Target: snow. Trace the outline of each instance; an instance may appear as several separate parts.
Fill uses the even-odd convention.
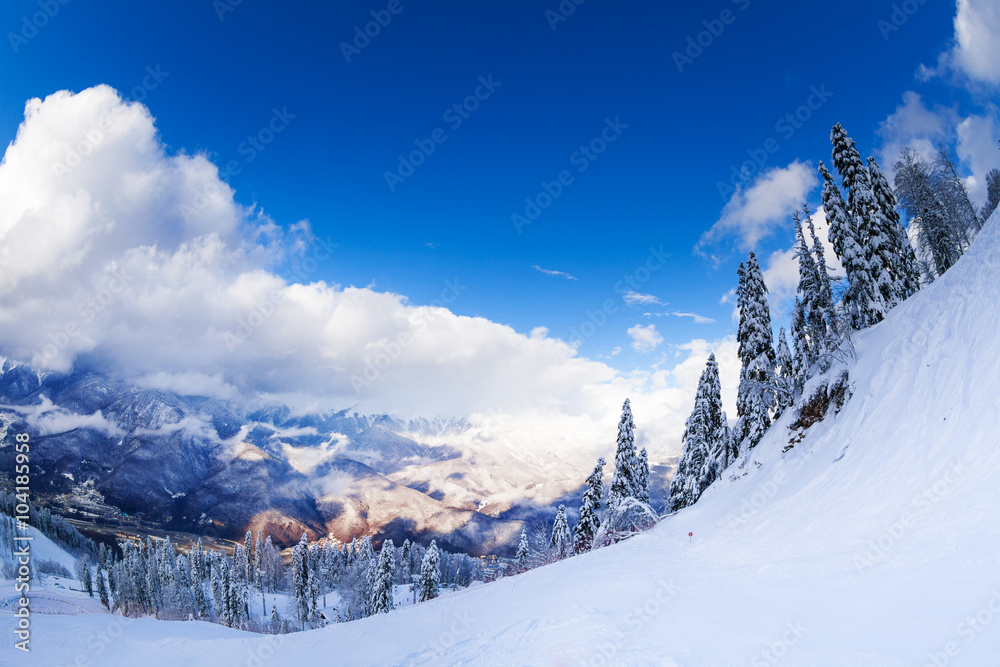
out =
[[[113,616],[33,617],[32,653],[18,664],[68,664],[80,655],[99,665],[172,665],[263,664],[444,664],[865,665],[994,665],[1000,652],[1000,492],[997,481],[1000,470],[1000,338],[995,334],[1000,296],[1000,222],[995,214],[963,259],[937,281],[892,311],[885,321],[856,337],[857,360],[849,366],[853,395],[840,413],[812,426],[789,452],[791,409],[769,431],[739,472],[731,469],[692,506],[664,520],[657,528],[623,543],[519,575],[364,620],[280,637],[260,637],[207,624],[134,620],[96,656],[88,644]],[[13,618],[0,615],[0,633],[9,636]]]

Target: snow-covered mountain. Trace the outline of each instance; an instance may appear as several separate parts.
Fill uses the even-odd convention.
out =
[[[940,279],[892,311],[885,321],[856,335],[856,359],[849,364],[852,395],[840,411],[800,432],[791,428],[796,411],[783,414],[740,468],[734,466],[693,505],[631,540],[441,599],[363,620],[281,637],[261,637],[190,623],[134,621],[119,640],[102,649],[101,665],[139,665],[154,649],[163,665],[210,665],[235,663],[305,664],[333,658],[339,665],[434,664],[880,665],[994,665],[1000,652],[1000,514],[996,511],[1000,470],[1000,339],[995,332],[1000,300],[1000,222],[994,214],[963,258]],[[38,617],[34,622],[38,648],[25,664],[63,664],[78,656],[95,658],[86,641],[108,625],[108,617]]]
[[[245,402],[184,395],[114,379],[95,372],[43,373],[6,359],[0,364],[0,421],[5,427],[39,434],[32,449],[35,491],[70,505],[98,505],[105,516],[121,513],[163,528],[237,539],[248,529],[268,532],[278,541],[290,545],[304,532],[315,538],[331,533],[346,541],[366,533],[401,540],[436,538],[449,548],[475,553],[489,553],[511,549],[524,523],[549,519],[558,501],[576,507],[584,472],[555,453],[529,451],[494,438],[481,423],[462,420],[400,419],[387,415],[366,415],[346,410],[295,415],[286,405],[246,406]],[[0,465],[12,466],[13,447],[0,448]],[[661,497],[666,475],[656,476]]]

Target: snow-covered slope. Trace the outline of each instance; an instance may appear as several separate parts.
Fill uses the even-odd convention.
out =
[[[654,530],[626,542],[443,599],[366,620],[278,638],[255,637],[183,623],[136,623],[101,655],[100,665],[145,664],[155,647],[158,665],[249,664],[255,657],[268,664],[453,664],[866,665],[994,665],[1000,655],[1000,412],[1000,337],[996,335],[1000,298],[1000,222],[995,214],[965,257],[941,279],[893,311],[886,321],[857,337],[857,360],[850,369],[854,395],[839,413],[812,427],[789,452],[788,414],[772,428],[734,482],[728,474],[694,506],[664,521]],[[88,653],[86,642],[107,620],[38,618],[31,664],[58,664]]]

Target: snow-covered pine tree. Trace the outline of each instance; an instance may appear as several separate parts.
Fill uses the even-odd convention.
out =
[[[804,222],[809,231],[812,244],[811,248],[817,277],[817,292],[812,304],[812,311],[809,316],[811,333],[816,339],[816,349],[820,362],[821,370],[825,371],[829,364],[825,359],[829,352],[836,347],[839,333],[836,310],[833,302],[830,273],[825,257],[825,250],[816,232],[813,218],[808,206],[803,206]]]
[[[649,473],[649,465],[647,451],[643,447],[639,452],[638,461],[637,474],[637,499],[646,504],[650,504]]]
[[[987,190],[987,199],[980,212],[980,220],[984,223],[987,221],[1000,204],[1000,169],[993,169],[989,171],[986,176]]]
[[[738,353],[742,363],[740,382],[737,399],[738,419],[735,440],[740,454],[755,447],[770,424],[769,412],[774,402],[774,372],[775,356],[766,288],[760,268],[754,253],[750,252],[746,267],[742,263],[739,268],[740,284],[738,291],[738,304],[740,316],[737,338],[739,346]]]
[[[874,196],[881,214],[880,220],[886,227],[885,234],[889,240],[892,252],[892,270],[896,294],[896,301],[901,302],[920,289],[920,269],[912,246],[901,222],[897,208],[898,204],[892,189],[874,157],[867,157],[867,167]]]
[[[272,605],[272,612],[271,610],[269,629],[272,634],[278,634],[279,630],[281,626],[281,620],[275,605]]]
[[[523,527],[515,557],[515,567],[518,572],[523,571],[527,569],[530,552],[526,531]]]
[[[549,548],[558,559],[562,559],[572,555],[572,534],[569,528],[564,505],[559,505],[555,519],[549,544]]]
[[[438,596],[441,577],[440,568],[440,554],[435,540],[431,544],[427,550],[422,561],[420,574],[418,582],[418,600],[422,602],[436,598]]]
[[[638,498],[640,494],[638,489],[639,463],[634,442],[634,424],[629,399],[625,398],[618,430],[615,469],[613,476],[608,500],[609,504],[616,504],[627,498]]]
[[[721,390],[715,354],[711,354],[700,378],[692,411],[686,422],[682,440],[684,451],[670,486],[668,506],[673,512],[693,504],[727,466],[726,428],[721,407]]]
[[[794,372],[792,356],[788,346],[784,327],[780,327],[779,331],[775,370],[775,403],[774,418],[776,419],[793,403],[794,387]]]
[[[97,587],[98,596],[102,604],[106,609],[110,609],[107,587],[105,580],[105,574],[104,569],[100,566],[98,566],[96,571]]]
[[[843,307],[853,329],[862,329],[878,321],[882,310],[881,300],[876,296],[874,285],[865,251],[861,244],[853,217],[842,198],[839,190],[825,164],[821,161],[818,166],[824,182],[822,195],[823,203],[829,225],[829,239],[847,274],[848,287],[843,296]]]
[[[579,518],[574,528],[574,552],[582,553],[591,549],[594,537],[600,526],[600,512],[604,495],[603,468],[606,463],[604,458],[599,458],[594,470],[586,480],[586,489],[584,493]],[[527,535],[522,531],[522,540],[526,558],[527,552]],[[519,555],[521,550],[519,545]]]
[[[374,581],[371,588],[369,605],[371,614],[387,613],[394,608],[393,593],[393,570],[395,561],[393,541],[387,538],[383,543],[378,562]]]
[[[292,593],[295,603],[298,620],[302,628],[310,616],[310,606],[308,584],[309,572],[307,551],[308,547],[308,539],[304,532],[299,542],[292,549],[291,572]]]
[[[870,301],[861,313],[866,327],[879,322],[895,303],[895,283],[891,272],[894,261],[892,249],[892,240],[887,232],[888,224],[884,222],[870,182],[869,174],[853,141],[838,122],[831,131],[832,152],[834,164],[842,178],[843,185],[848,194],[847,209],[854,232],[854,236],[861,248],[869,279]]]
[[[401,548],[400,561],[400,583],[409,583],[410,581],[412,570],[412,565],[411,544],[408,538],[406,538]]]

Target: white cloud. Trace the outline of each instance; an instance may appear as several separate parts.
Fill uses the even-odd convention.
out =
[[[633,349],[640,353],[645,354],[657,348],[664,340],[657,330],[654,324],[644,326],[640,325],[635,325],[627,330],[628,335],[632,338],[632,344]]]
[[[745,190],[741,188],[734,193],[723,209],[720,219],[701,236],[695,248],[696,252],[704,254],[704,249],[729,236],[738,237],[742,249],[754,248],[760,240],[770,235],[785,222],[789,214],[806,202],[807,196],[818,184],[817,172],[810,164],[796,161],[785,167],[775,167],[759,175],[751,187]]]
[[[678,317],[690,317],[697,324],[710,324],[715,322],[714,319],[694,313],[676,312],[669,313],[670,315]]]
[[[656,304],[665,305],[654,295],[639,293],[631,290],[624,293],[623,298],[626,304],[630,306],[635,305],[643,305]]]
[[[939,107],[932,109],[927,107],[919,94],[913,91],[906,91],[903,95],[903,102],[880,124],[879,133],[882,140],[882,148],[879,155],[880,164],[890,181],[893,168],[904,148],[910,148],[929,160],[933,160],[937,144],[947,139],[950,130],[957,121],[953,110]]]
[[[979,204],[985,201],[986,174],[993,168],[1000,168],[1000,152],[996,142],[1000,132],[1000,113],[994,105],[987,105],[981,114],[960,115],[954,108],[936,106],[932,108],[926,105],[920,95],[912,91],[903,93],[903,103],[881,123],[879,130],[882,146],[879,152],[881,166],[891,182],[894,165],[904,148],[911,148],[930,162],[934,160],[938,144],[955,145],[962,169],[968,174],[967,182],[973,201]]]
[[[538,265],[533,265],[534,269],[544,274],[553,276],[562,277],[566,278],[566,279],[575,281],[578,279],[573,276],[567,273],[561,271],[555,270],[551,270],[543,268]]]
[[[1000,168],[1000,147],[997,142],[1000,137],[1000,119],[993,108],[994,115],[972,115],[962,120],[958,125],[957,132],[957,155],[972,173],[967,182],[972,200],[979,205],[984,204],[987,196],[986,187],[986,174],[992,169]]]
[[[956,16],[954,22],[956,43],[950,54],[952,64],[972,79],[992,85],[1000,85],[1000,41],[997,37],[1000,33],[1000,9],[995,0],[958,0]]]
[[[592,464],[593,456],[608,454],[623,399],[630,397],[651,452],[677,451],[684,420],[695,388],[687,374],[672,376],[672,370],[638,371],[624,375],[604,363],[579,357],[571,345],[538,328],[526,335],[484,318],[457,316],[445,307],[412,304],[402,295],[320,282],[288,282],[271,270],[279,260],[327,255],[303,220],[282,228],[254,208],[241,207],[206,156],[170,153],[159,141],[152,118],[143,106],[123,102],[111,88],[100,86],[75,94],[63,92],[28,103],[26,118],[0,166],[0,333],[0,353],[52,371],[91,366],[145,386],[228,399],[238,395],[287,402],[295,410],[352,409],[410,416],[463,416],[500,410],[511,415],[512,443],[522,453],[540,445]],[[211,428],[203,416],[165,427],[200,436]],[[79,167],[57,174],[53,167],[83,145],[87,153]],[[49,415],[49,429],[83,423],[75,415]],[[454,276],[440,276],[446,292],[461,300]],[[662,339],[650,325],[641,336],[658,346]],[[90,145],[80,143],[95,128],[102,128]],[[91,427],[114,429],[92,417]]]

